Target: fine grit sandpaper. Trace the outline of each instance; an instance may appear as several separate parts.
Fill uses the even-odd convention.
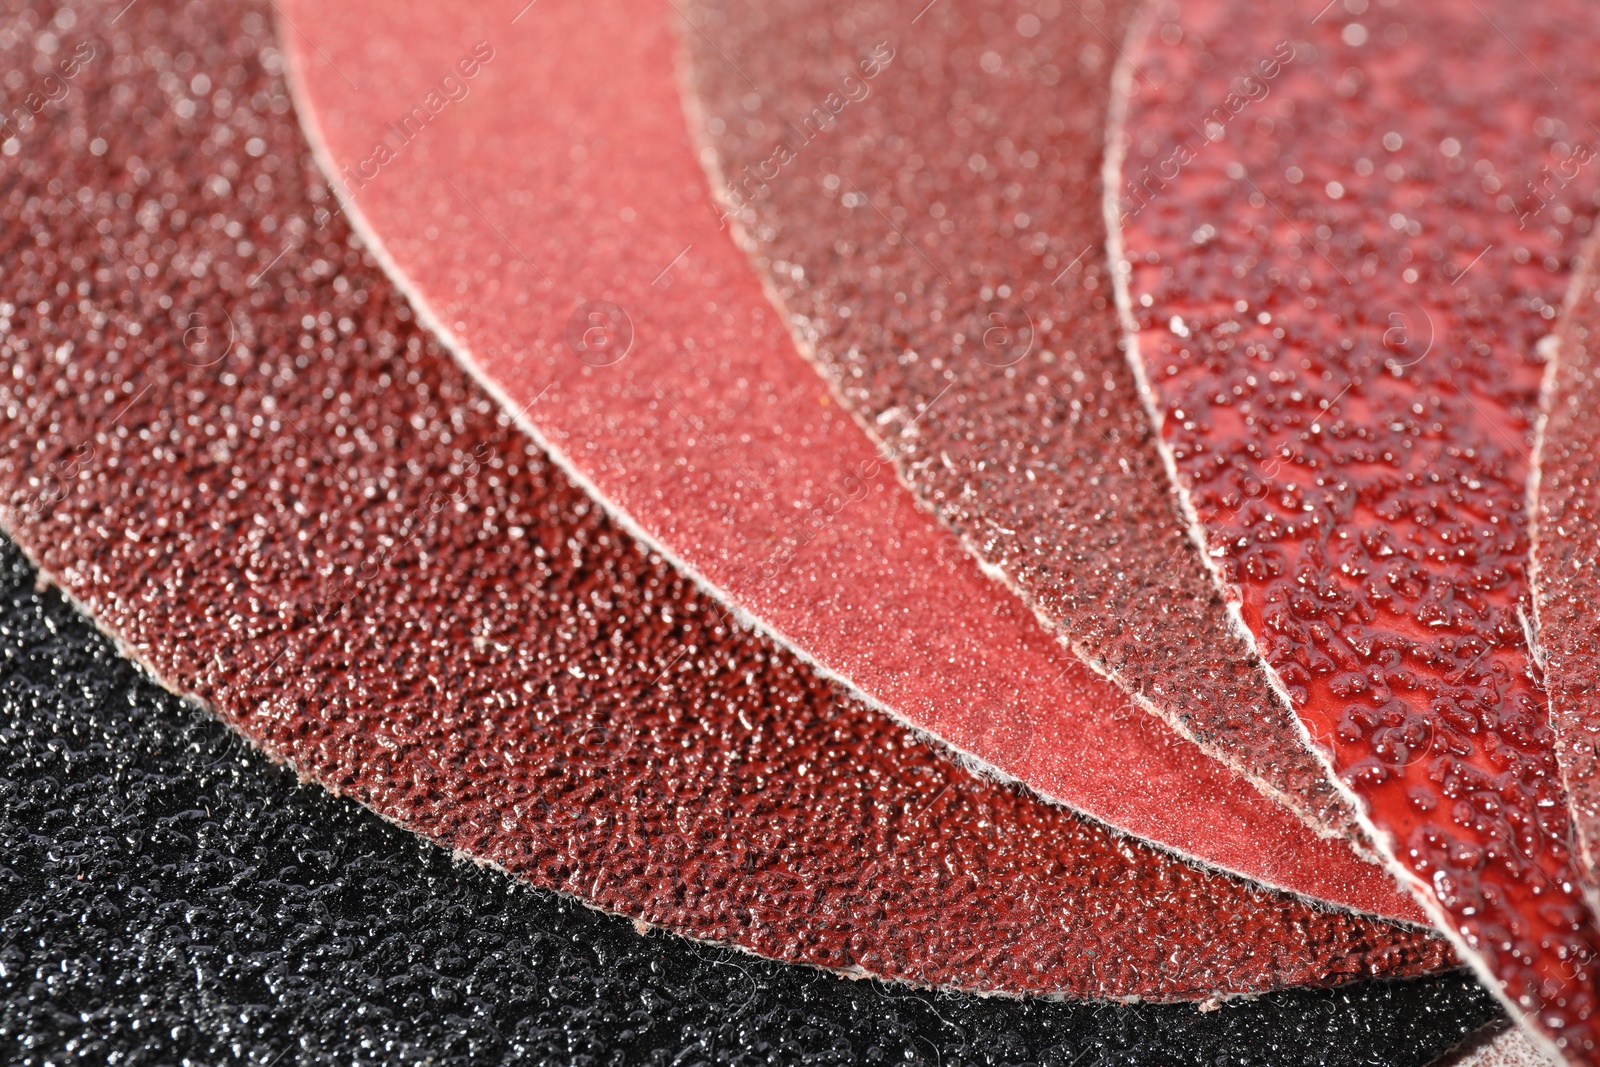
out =
[[[1357,837],[1347,806],[1300,735],[1292,710],[1274,694],[1251,643],[1230,629],[1225,608],[1181,514],[1122,345],[1107,263],[1100,183],[1113,64],[1135,4],[983,3],[933,6],[912,23],[897,3],[841,4],[835,0],[703,0],[683,36],[694,96],[690,123],[704,139],[716,194],[802,348],[888,453],[915,494],[1090,664],[1219,760],[1241,772],[1320,831]],[[941,396],[924,411],[919,397]]]

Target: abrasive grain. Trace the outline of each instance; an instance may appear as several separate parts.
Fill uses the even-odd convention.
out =
[[[901,5],[820,0],[704,0],[690,10],[700,30],[684,34],[699,104],[692,114],[715,152],[714,180],[781,309],[835,391],[885,445],[910,488],[1097,670],[1113,678],[1187,736],[1325,831],[1354,835],[1347,807],[1299,735],[1291,709],[1274,695],[1253,646],[1230,629],[1224,606],[1184,522],[1125,357],[1106,264],[1100,178],[1112,66],[1134,4],[984,3],[932,7],[912,25]],[[856,61],[881,40],[893,57],[869,77]]]
[[[41,593],[18,551],[0,543],[0,1002],[0,1056],[19,1067],[74,1064],[347,1064],[858,1063],[1339,1067],[1419,1066],[1496,1017],[1494,1001],[1459,972],[1401,983],[1369,982],[1334,991],[1284,991],[1202,1013],[1189,1006],[1069,1004],[908,990],[761,960],[657,932],[642,936],[628,923],[485,869],[450,861],[447,853],[274,766],[215,721],[146,680],[54,592]]]
[[[1527,483],[1541,372],[1537,343],[1553,329],[1600,186],[1590,144],[1600,115],[1600,23],[1589,3],[1331,4],[1326,14],[1218,1],[1167,8],[1129,58],[1128,158],[1115,205],[1126,235],[1129,323],[1165,422],[1161,425],[1230,594],[1301,716],[1421,893],[1508,997],[1574,1062],[1598,1062],[1594,917],[1579,894],[1545,696],[1528,644]]]
[[[1600,496],[1595,477],[1600,468],[1600,276],[1597,272],[1599,237],[1588,240],[1585,262],[1575,278],[1552,355],[1553,365],[1544,400],[1545,418],[1536,459],[1534,589],[1537,643],[1556,736],[1555,748],[1573,818],[1574,840],[1581,875],[1593,909],[1600,900],[1600,673],[1600,585],[1595,568],[1600,549]]]
[[[304,122],[360,233],[454,353],[613,517],[693,574],[722,601],[876,705],[1059,802],[1186,856],[1276,887],[1383,915],[1425,921],[1417,905],[1343,843],[1309,835],[1301,821],[1137,706],[1046,632],[1018,599],[986,577],[949,532],[927,516],[792,344],[745,257],[715,220],[710,190],[689,138],[675,67],[677,10],[660,0],[544,0],[533,6],[500,0],[474,5],[447,21],[428,0],[351,0],[336,5],[285,0],[285,47]],[[465,97],[416,130],[415,103],[436,93],[435,72],[454,69],[460,55],[493,50]]]
[[[1168,999],[1414,972],[1449,964],[1449,948],[1419,933],[1335,914],[1197,870],[947,763],[904,728],[845,699],[786,653],[738,628],[673,568],[642,551],[557,471],[425,333],[328,203],[286,94],[263,5],[224,18],[221,8],[146,0],[117,20],[111,6],[55,16],[29,6],[7,21],[0,43],[13,69],[27,70],[47,38],[94,40],[99,54],[17,151],[0,157],[0,321],[3,518],[47,572],[173,687],[196,695],[247,736],[309,777],[434,840],[611,911],[775,957],[947,986]]]
[[[1513,1029],[1495,1034],[1484,1034],[1475,1037],[1468,1045],[1440,1061],[1439,1067],[1549,1067],[1551,1061],[1534,1044],[1522,1029]]]

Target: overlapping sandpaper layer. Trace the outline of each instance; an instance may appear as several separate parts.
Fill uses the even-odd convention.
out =
[[[834,0],[702,0],[685,35],[695,101],[690,120],[708,143],[714,186],[801,344],[923,502],[1098,671],[1323,831],[1353,833],[1347,807],[1298,733],[1291,709],[1274,694],[1252,646],[1230,629],[1224,606],[1181,514],[1124,354],[1106,261],[1100,179],[1113,62],[1135,4],[960,4],[907,12],[899,3],[841,4]]]
[[[1000,990],[1178,999],[1440,968],[1449,949],[1417,932],[1367,922],[1202,872],[944,761],[901,726],[842,697],[790,655],[740,629],[669,565],[641,549],[555,469],[431,339],[335,213],[296,122],[263,6],[211,11],[148,0],[118,19],[110,8],[88,10],[50,34],[14,32],[2,42],[12,70],[40,69],[52,48],[88,42],[93,52],[48,114],[5,143],[0,193],[5,435],[0,456],[1,518],[47,573],[171,687],[197,696],[255,742],[308,776],[443,844],[614,912],[783,959],[936,984]]]
[[[1382,873],[1336,842],[1315,840],[1299,821],[1144,713],[1055,642],[1011,594],[982,575],[949,534],[919,512],[884,460],[794,349],[743,256],[720,225],[686,130],[675,74],[671,5],[550,0],[478,5],[443,24],[431,4],[289,4],[287,38],[310,125],[361,226],[461,358],[614,514],[757,622],[891,712],[1046,794],[1145,839],[1269,884],[1391,915],[1417,915]],[[472,69],[471,91],[452,103],[440,78],[462,88]]]
[[[1555,345],[1549,348],[1552,365],[1547,385],[1545,419],[1536,456],[1534,581],[1538,648],[1556,736],[1556,751],[1573,818],[1574,843],[1583,882],[1592,902],[1600,898],[1600,706],[1600,582],[1595,569],[1600,552],[1600,394],[1600,278],[1595,257],[1600,253],[1600,241],[1588,240],[1585,261],[1574,280]]]
[[[1289,989],[1198,1013],[1192,1004],[1119,1005],[897,989],[651,932],[484,868],[465,863],[273,764],[214,719],[155,686],[37,577],[9,543],[0,546],[0,905],[8,936],[0,955],[0,1040],[15,1067],[82,1062],[304,1063],[470,1065],[528,1063],[850,1059],[923,1065],[1020,1065],[1115,1057],[1126,1062],[1201,1067],[1271,1055],[1275,1067],[1419,1067],[1499,1016],[1496,1003],[1463,971],[1404,981],[1373,980],[1331,990]]]
[[[1595,924],[1578,891],[1544,693],[1527,641],[1529,456],[1541,374],[1538,342],[1553,330],[1600,181],[1589,147],[1600,112],[1600,79],[1592,62],[1600,26],[1586,3],[1334,4],[1319,12],[1221,1],[1164,8],[1126,56],[1126,159],[1109,201],[1130,265],[1123,301],[1162,430],[1226,588],[1294,706],[1421,897],[1516,1008],[1572,1062],[1595,1062]]]

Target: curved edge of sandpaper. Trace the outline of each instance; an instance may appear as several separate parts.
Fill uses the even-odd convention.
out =
[[[36,573],[39,585],[55,590],[72,609],[96,631],[112,643],[116,653],[167,692],[222,724],[228,731],[275,764],[289,768],[300,781],[311,782],[332,796],[349,800],[382,821],[447,851],[453,859],[494,871],[521,884],[525,881],[515,872],[492,859],[460,849],[350,795],[320,777],[304,772],[291,757],[267,740],[247,735],[203,697],[187,690],[162,672],[72,593],[68,584],[61,581],[6,524],[0,521],[0,535],[16,547]],[[735,941],[722,942],[696,937],[622,913],[611,912],[578,895],[559,888],[540,886],[540,891],[551,893],[603,915],[613,915],[630,921],[642,932],[657,929],[688,941],[732,949],[758,959],[769,959]],[[781,961],[849,978],[864,977],[914,988],[957,990],[982,996],[1023,997],[1007,991],[978,991],[877,975],[858,968],[831,968],[806,961]],[[1067,1000],[1062,996],[1043,994],[1042,999]]]
[[[1069,811],[1124,838],[1158,850],[1198,870],[1219,873],[1300,900],[1320,909],[1364,916],[1423,930],[1428,927],[1415,916],[1386,914],[1320,898],[1185,852],[1167,843],[1151,840],[1041,790],[919,726],[838,672],[819,662],[805,647],[751,611],[648,532],[615,501],[610,498],[527,417],[527,406],[518,407],[481,367],[466,342],[447,326],[389,251],[356,200],[341,181],[301,69],[301,49],[293,43],[283,12],[275,6],[284,55],[285,76],[299,121],[316,162],[338,198],[351,225],[377,263],[412,308],[418,321],[510,417],[514,425],[531,439],[571,481],[585,492],[620,528],[669,563],[716,602],[725,606],[738,624],[773,641],[796,656],[823,679],[837,685],[862,704],[886,716],[965,769],[1000,784],[1021,787],[1044,802]]]
[[[1565,755],[1567,748],[1556,688],[1548,684],[1546,649],[1539,639],[1543,631],[1540,608],[1542,567],[1541,538],[1542,519],[1541,500],[1543,462],[1550,416],[1557,398],[1564,343],[1585,292],[1600,292],[1600,229],[1595,232],[1580,253],[1580,260],[1565,297],[1555,332],[1547,336],[1546,364],[1541,386],[1527,486],[1526,505],[1529,517],[1529,597],[1532,609],[1531,618],[1524,616],[1523,621],[1531,654],[1547,677],[1546,698],[1551,725],[1557,736],[1556,758],[1574,829],[1571,847],[1582,862],[1578,867],[1580,890],[1591,908],[1600,915],[1600,881],[1594,874],[1600,867],[1600,843],[1585,831],[1576,791],[1572,788],[1578,768]]]
[[[1113,291],[1123,334],[1125,355],[1131,366],[1165,466],[1181,502],[1188,527],[1227,606],[1230,624],[1259,651],[1255,635],[1242,616],[1240,595],[1228,582],[1207,551],[1206,532],[1187,483],[1179,473],[1172,449],[1161,434],[1166,415],[1146,372],[1133,313],[1129,269],[1114,189],[1120,188],[1127,147],[1126,127],[1136,69],[1130,56],[1149,26],[1149,8],[1136,20],[1119,50],[1113,76],[1111,109],[1104,166],[1103,207],[1106,218]],[[1565,1063],[1553,1042],[1528,1020],[1527,1014],[1504,990],[1497,976],[1452,923],[1425,883],[1396,858],[1394,836],[1376,824],[1361,798],[1338,776],[1330,755],[1320,746],[1294,708],[1286,686],[1278,672],[1261,656],[1263,669],[1278,698],[1288,707],[1301,742],[1323,766],[1328,780],[1349,805],[1352,817],[1374,853],[1372,858],[1410,893],[1434,926],[1517,1023],[1515,1031],[1553,1063]]]
[[[864,435],[887,457],[897,480],[922,512],[953,537],[982,573],[1012,594],[1031,612],[1041,627],[1094,673],[1112,683],[1135,704],[1214,760],[1240,776],[1265,797],[1284,808],[1321,839],[1347,843],[1365,862],[1380,864],[1375,855],[1363,848],[1352,828],[1353,815],[1337,791],[1329,791],[1327,804],[1319,805],[1283,790],[1222,747],[1203,740],[1170,707],[1152,700],[1068,631],[1065,622],[1046,611],[1039,598],[986,556],[974,539],[951,524],[930,502],[924,500],[898,460],[898,454],[863,410],[847,400],[811,342],[797,326],[798,319],[766,271],[753,268],[765,296],[777,313],[798,353],[814,369]],[[689,46],[684,30],[687,14],[674,21],[679,37],[677,76],[691,144],[709,180],[714,200],[723,208],[733,241],[748,255],[753,255],[758,245],[743,222],[742,213],[726,194],[733,186],[722,167],[720,155],[705,132],[709,115],[695,86]],[[1246,635],[1241,648],[1265,667],[1253,640]],[[1148,17],[1148,7],[1142,6],[1134,24]],[[1203,545],[1199,554],[1210,566]],[[1288,703],[1282,707],[1295,719]]]
[[[1443,1055],[1448,1056],[1460,1055],[1465,1049],[1475,1049],[1495,1035],[1501,1032],[1504,1028],[1491,1021],[1481,1026],[1473,1033],[1468,1036]],[[86,639],[92,640],[96,636],[104,636],[92,619],[77,611],[71,621],[80,628],[80,633],[72,638],[76,644]],[[0,582],[10,576],[5,574],[7,555],[14,551],[19,556],[26,562],[27,558],[20,545],[13,541],[0,537]],[[202,711],[197,713],[204,724],[209,727],[215,727],[224,738],[238,736],[237,732],[211,714]],[[377,814],[379,820],[378,827],[386,823],[393,825],[389,820],[384,820],[381,815],[356,801],[349,799],[341,801],[329,794],[325,799],[333,803],[345,803],[353,805],[359,811],[358,818],[369,818]],[[1077,1001],[1072,1004],[1072,1009],[1091,1012],[1097,1017],[1100,1010],[1108,1002],[1102,1001]],[[834,978],[833,974],[819,975],[811,974],[818,968],[813,968],[806,972],[796,972],[796,976],[802,981],[808,981],[808,978],[815,978],[827,982]],[[144,673],[136,663],[120,655],[114,647],[110,650],[113,655],[117,655],[123,665],[127,670],[140,674]],[[543,895],[547,893],[559,899],[569,899],[571,898],[554,890],[548,890],[541,888],[526,888],[526,892]],[[60,596],[62,605],[70,610],[74,607],[66,591],[57,587],[50,596]],[[247,750],[252,758],[262,762],[272,762],[267,759],[267,754],[252,745],[247,745]],[[992,999],[981,994],[941,994],[947,996],[971,996],[969,1003],[981,1003]],[[40,576],[38,570],[34,569],[23,579],[31,585],[38,582]],[[616,934],[626,937],[637,931],[638,927],[633,930],[625,930],[620,925],[615,928]],[[1022,1001],[1005,996],[1004,1001],[1023,1005],[1037,998],[1030,997]],[[171,700],[181,711],[187,703],[180,697],[174,696]],[[615,917],[586,906],[588,911],[603,916],[610,921],[615,921]],[[769,1020],[764,1027],[769,1032],[778,1028],[780,1024],[773,1023]],[[784,969],[784,973],[788,974],[789,962],[769,964]],[[173,764],[168,768],[182,773],[184,767]],[[39,598],[41,594],[35,591],[34,596],[34,603],[44,603]],[[642,936],[637,943],[642,946],[651,944]],[[513,877],[510,881],[513,887],[521,885],[520,881]],[[1133,1017],[1143,1021],[1143,1017],[1139,1015],[1137,1009],[1133,1009]],[[671,938],[675,938],[680,935],[675,935],[663,930],[662,935]],[[1262,998],[1267,1003],[1271,1003],[1272,995],[1268,995]],[[666,947],[670,953],[675,946],[670,941]],[[1247,1006],[1241,1005],[1239,1010],[1250,1010]],[[452,854],[448,850],[440,849],[448,855]],[[402,829],[399,833],[406,834],[410,832]],[[974,1047],[969,1044],[963,1047],[968,1048]],[[1512,1067],[1512,1065],[1501,1065],[1501,1067]],[[760,963],[770,963],[762,959]],[[107,1006],[103,1004],[99,1007],[103,1009]],[[716,1007],[715,1003],[707,1006]],[[108,1036],[101,1034],[102,1039]],[[461,1058],[455,1057],[452,1062]],[[1485,1065],[1477,1065],[1477,1067],[1485,1067]],[[800,995],[804,996],[803,988]],[[93,1028],[90,1023],[91,1033]],[[320,787],[316,787],[320,792]],[[246,799],[242,797],[236,799]],[[686,948],[690,946],[680,946]]]
[[[39,586],[52,589],[95,631],[111,642],[117,654],[167,692],[222,724],[226,729],[271,762],[289,768],[300,781],[311,782],[330,795],[352,801],[382,821],[447,851],[453,859],[494,871],[519,883],[525,882],[520,875],[492,859],[460,849],[350,795],[320,777],[304,772],[290,756],[266,739],[249,736],[209,702],[159,671],[151,662],[72,593],[70,586],[48,569],[23,538],[19,537],[0,513],[0,536],[14,546],[34,570]],[[849,978],[868,978],[910,988],[963,992],[971,995],[1026,999],[1023,994],[1008,991],[971,989],[954,985],[948,986],[874,974],[858,967],[832,968],[807,961],[777,961]],[[623,913],[612,912],[566,890],[541,885],[540,889],[604,915],[614,915],[632,922],[641,933],[655,928],[686,941],[732,949],[757,959],[770,959],[741,944],[700,938]],[[1072,999],[1060,994],[1030,994],[1025,997],[1063,1002]],[[1214,998],[1220,1001],[1257,996],[1247,993]],[[1107,1003],[1141,1000],[1136,996]]]
[[[1238,591],[1231,588],[1209,551],[1205,526],[1195,506],[1189,486],[1180,473],[1173,451],[1162,432],[1166,416],[1144,365],[1133,311],[1127,258],[1115,189],[1120,189],[1127,150],[1126,129],[1135,68],[1129,53],[1149,33],[1155,12],[1148,3],[1132,21],[1114,66],[1102,170],[1102,206],[1107,235],[1107,253],[1115,306],[1121,328],[1123,348],[1152,431],[1153,442],[1179,506],[1188,535],[1223,602],[1229,629],[1252,651],[1301,744],[1319,764],[1335,795],[1341,799],[1350,821],[1345,828],[1370,838],[1375,829],[1366,822],[1355,794],[1340,782],[1329,757],[1317,746],[1294,708],[1283,680],[1261,652],[1255,636],[1242,616]],[[1384,852],[1375,850],[1369,841],[1356,837],[1348,840],[1360,856],[1395,873]]]
[[[162,673],[116,630],[104,622],[48,568],[0,515],[0,535],[18,550],[35,572],[37,585],[54,590],[89,626],[112,644],[117,654],[167,692],[216,721],[271,762],[288,768],[300,781],[309,782],[333,796],[350,800],[382,821],[448,852],[452,859],[494,871],[518,883],[524,883],[522,876],[495,860],[462,849],[369,804],[319,777],[301,770],[293,758],[268,741],[245,734],[238,725],[203,698]],[[775,960],[740,943],[699,937],[625,913],[612,911],[567,890],[542,885],[538,888],[597,913],[630,921],[641,934],[655,929],[688,942],[729,949],[756,959],[807,968],[845,980],[868,979],[899,987],[988,998],[1121,1006],[1146,1002],[1139,994],[1101,998],[1074,997],[1062,992],[1023,992],[951,983],[937,983],[881,974],[857,966],[832,967],[806,960]],[[1263,992],[1220,993],[1192,1001],[1152,1000],[1148,1003],[1194,1003],[1201,1011],[1232,1002],[1258,999]],[[1268,888],[1323,910],[1363,914],[1290,892]],[[1400,920],[1377,917],[1377,921],[1413,927],[1417,926]],[[1204,871],[1210,869],[1180,856],[1174,857]],[[1154,846],[1134,836],[1122,834],[1147,848]]]
[[[212,718],[272,762],[287,767],[302,781],[311,782],[334,797],[350,800],[384,822],[447,851],[453,859],[494,871],[521,884],[524,878],[495,860],[461,849],[354,797],[318,776],[304,772],[291,757],[269,741],[244,734],[235,723],[198,694],[188,691],[158,670],[139,650],[103,621],[41,562],[24,539],[17,537],[6,522],[0,521],[0,534],[19,550],[33,569],[41,586],[54,589],[81,618],[113,644],[116,653],[169,693]],[[785,965],[801,966],[847,979],[867,978],[908,988],[957,992],[968,995],[1063,1002],[1080,1000],[1056,993],[1021,993],[956,985],[943,985],[877,974],[858,967],[834,968],[808,961],[782,960]],[[734,950],[757,959],[772,960],[738,942],[705,939],[619,912],[613,912],[564,889],[540,885],[540,889],[599,913],[629,920],[641,933],[657,929],[686,941]],[[1255,998],[1259,993],[1240,993],[1211,998],[1218,1002]],[[1135,996],[1111,999],[1104,1003],[1138,1002],[1144,998]]]

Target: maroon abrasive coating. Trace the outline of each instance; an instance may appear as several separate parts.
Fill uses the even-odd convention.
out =
[[[790,654],[736,626],[685,578],[641,548],[563,477],[428,335],[331,206],[290,104],[265,7],[146,0],[117,17],[118,2],[52,22],[43,3],[0,22],[4,69],[40,76],[87,44],[64,93],[0,145],[0,407],[0,518],[49,575],[172,687],[194,695],[298,771],[461,853],[639,920],[778,957],[927,983],[1080,996],[1190,998],[1437,968],[1451,961],[1443,942],[1208,874],[947,762],[894,721],[843,697]]]
[[[1600,237],[1590,239],[1562,320],[1545,399],[1545,420],[1536,454],[1534,572],[1537,643],[1557,738],[1555,747],[1572,813],[1579,870],[1593,908],[1600,897],[1600,711],[1600,579],[1595,569],[1600,557],[1600,269]]]
[[[1125,34],[1129,3],[1066,5],[1008,0],[937,5],[911,25],[903,4],[802,0],[704,0],[690,11],[699,29],[686,35],[699,109],[690,119],[707,135],[715,157],[714,182],[774,296],[835,391],[884,444],[911,489],[1091,664],[1208,751],[1321,829],[1356,836],[1349,808],[1303,741],[1291,709],[1274,693],[1252,644],[1230,628],[1227,612],[1180,511],[1125,356],[1106,263],[1100,178],[1114,49]],[[866,42],[889,41],[892,58],[870,77],[856,62]],[[918,398],[942,396],[924,412]]]
[[[1149,715],[1128,713],[1128,698],[1063,649],[1013,596],[986,578],[950,534],[928,518],[791,343],[745,258],[718,223],[707,182],[692,150],[675,77],[672,5],[649,0],[550,0],[477,4],[443,21],[425,0],[354,0],[338,4],[287,3],[285,41],[307,124],[358,225],[425,318],[562,465],[622,522],[755,622],[882,707],[1047,795],[1131,833],[1256,881],[1392,916],[1419,915],[1389,877],[1338,842],[1315,839],[1297,819]],[[469,91],[452,101],[441,78],[463,89],[466,69],[475,70]]]
[[[1162,433],[1228,594],[1308,729],[1421,899],[1520,1015],[1573,1062],[1596,1062],[1594,920],[1577,887],[1545,696],[1527,641],[1529,455],[1541,376],[1536,344],[1553,329],[1600,180],[1592,145],[1600,115],[1600,17],[1580,0],[1378,3],[1348,0],[1317,10],[1215,1],[1158,7],[1153,26],[1126,50],[1126,153],[1107,208],[1119,220],[1129,268],[1121,295]]]

